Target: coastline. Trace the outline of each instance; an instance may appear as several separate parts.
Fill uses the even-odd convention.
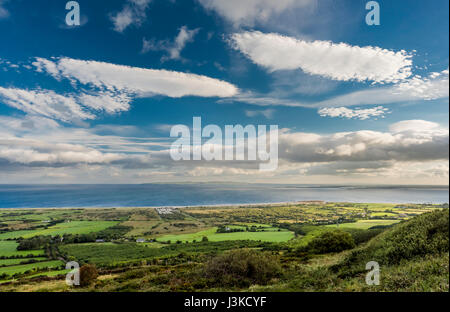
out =
[[[317,205],[334,203],[347,204],[367,204],[390,205],[443,205],[448,203],[411,203],[403,202],[405,203],[382,202],[367,202],[345,201],[333,201],[311,200],[306,201],[278,202],[253,203],[231,204],[219,204],[203,205],[161,206],[125,206],[111,207],[107,206],[103,207],[97,206],[73,207],[25,207],[9,208],[11,207],[4,208],[0,207],[0,210],[48,210],[52,209],[65,210],[102,209],[117,209],[121,210],[142,209],[184,209],[201,208],[205,209],[212,208],[222,208],[226,209],[239,208],[262,208],[304,205],[310,204],[311,205]]]

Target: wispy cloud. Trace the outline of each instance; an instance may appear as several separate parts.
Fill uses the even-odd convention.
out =
[[[246,110],[245,112],[247,117],[252,117],[263,116],[268,119],[272,119],[275,112],[275,110],[271,109],[267,109],[265,110]]]
[[[434,73],[427,77],[421,77],[417,76],[406,80],[396,85],[385,87],[377,87],[353,92],[339,96],[323,101],[314,104],[315,107],[335,107],[344,106],[367,105],[374,105],[398,103],[412,101],[419,101],[424,100],[426,101],[440,99],[449,97],[449,77],[448,70],[445,70],[440,73]]]
[[[94,119],[94,115],[82,109],[74,97],[61,95],[57,94],[53,91],[47,90],[25,90],[13,88],[6,88],[0,87],[0,98],[5,104],[30,114],[48,117],[68,122],[73,120]]]
[[[101,112],[105,112],[111,114],[129,110],[131,99],[123,94],[115,94],[105,91],[101,91],[95,95],[83,93],[75,94],[58,94],[51,90],[31,90],[12,88],[6,88],[0,87],[0,98],[5,104],[32,115],[41,116],[51,118],[65,122],[78,122],[84,120],[91,120],[96,118],[96,113]]]
[[[290,9],[310,7],[315,5],[318,1],[314,0],[247,0],[243,1],[239,0],[198,0],[206,9],[215,11],[236,26],[242,25],[251,26],[258,22],[266,22],[272,17]]]
[[[186,27],[188,26],[182,26],[179,31],[178,35],[172,41],[168,40],[158,41],[143,39],[143,44],[142,53],[146,53],[150,51],[164,51],[168,53],[165,55],[161,58],[162,61],[173,60],[180,60],[182,51],[185,47],[187,43],[193,42],[194,38],[200,30],[198,28],[191,30]]]
[[[233,98],[220,100],[220,102],[226,102],[235,101],[260,106],[279,106],[296,107],[317,108],[321,109],[325,108],[334,107],[343,108],[341,107],[372,105],[378,106],[399,103],[423,101],[429,101],[439,99],[445,99],[449,97],[449,73],[447,69],[440,72],[432,73],[427,77],[414,76],[399,83],[388,86],[374,86],[358,91],[356,91],[333,97],[322,101],[305,101],[292,99],[285,96],[278,96],[280,92],[265,94],[261,94],[249,92],[241,92]],[[325,110],[331,112],[337,112],[337,110]]]
[[[128,0],[121,11],[115,14],[111,14],[110,18],[114,26],[114,30],[121,33],[125,31],[125,29],[132,25],[139,26],[144,22],[147,16],[145,11],[148,9],[149,5],[152,0]]]

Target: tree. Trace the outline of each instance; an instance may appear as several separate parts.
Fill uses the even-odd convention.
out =
[[[202,241],[203,242],[207,242],[210,240],[205,236],[203,236]]]

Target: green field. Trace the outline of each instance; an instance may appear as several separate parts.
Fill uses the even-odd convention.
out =
[[[48,261],[29,264],[12,266],[6,267],[1,267],[0,270],[0,275],[5,274],[9,275],[13,275],[19,273],[23,273],[34,269],[53,268],[58,268],[62,266],[64,262],[57,260],[51,260],[53,261]]]
[[[368,229],[375,226],[386,226],[394,224],[399,222],[399,220],[358,220],[357,222],[351,223],[343,223],[338,225],[334,224],[332,225],[328,225],[325,227],[334,228],[342,228],[363,229]]]
[[[158,237],[158,241],[165,242],[171,241],[173,243],[178,241],[185,242],[201,241],[203,237],[207,237],[208,241],[215,242],[224,241],[245,240],[249,240],[269,242],[283,242],[288,241],[294,237],[294,233],[289,231],[284,230],[278,231],[278,229],[269,226],[265,226],[265,231],[257,232],[244,232],[222,233],[217,233],[217,227],[210,228],[210,229],[194,233],[187,234],[171,235],[166,235],[159,238]]]
[[[17,247],[19,244],[14,241],[1,241],[0,239],[0,256],[9,257],[26,256],[31,254],[35,256],[39,256],[44,255],[44,250],[21,251],[17,251]]]
[[[32,260],[39,261],[43,261],[47,259],[48,258],[41,257],[37,257],[35,258],[25,258],[7,259],[0,259],[0,267],[2,266],[6,266],[19,265],[20,263]]]
[[[52,277],[61,275],[65,275],[71,271],[69,270],[57,270],[55,271],[43,272],[28,276],[26,277],[28,278],[32,278],[41,276]]]
[[[70,256],[70,258],[78,262],[90,262],[98,264],[108,264],[119,263],[139,259],[145,259],[164,256],[170,253],[175,254],[175,253],[162,248],[149,248],[144,245],[138,245],[134,243],[125,243],[121,244],[107,243],[102,244],[94,243],[88,243],[86,244],[72,244],[61,247],[60,250]]]
[[[0,234],[0,240],[5,239],[10,239],[23,237],[24,238],[28,238],[39,235],[46,236],[52,236],[68,234],[86,234],[94,232],[98,232],[115,225],[119,222],[113,221],[72,221],[58,224],[50,227],[46,229],[28,230],[17,231]]]

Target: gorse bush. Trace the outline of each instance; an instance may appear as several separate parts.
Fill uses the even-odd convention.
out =
[[[323,254],[327,253],[345,251],[343,250],[351,249],[355,247],[355,243],[352,235],[346,232],[338,230],[326,232],[320,235],[312,240],[305,248],[308,252],[316,254]]]
[[[259,252],[247,249],[240,249],[227,252],[216,257],[209,261],[204,268],[204,273],[205,277],[211,280],[215,283],[222,286],[241,287],[246,287],[254,284],[265,285],[272,279],[281,275],[281,269],[275,256],[265,252]]]

